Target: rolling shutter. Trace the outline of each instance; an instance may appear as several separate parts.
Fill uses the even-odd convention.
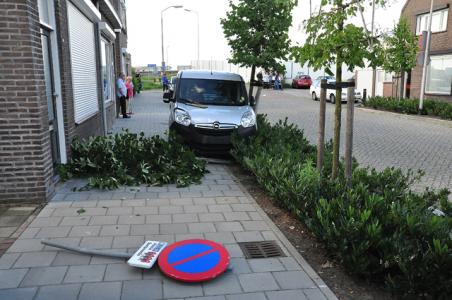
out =
[[[68,12],[69,34],[71,57],[72,77],[74,101],[74,111],[75,123],[79,124],[99,111],[97,85],[97,81],[94,26],[92,22],[87,18],[73,5],[68,0]]]

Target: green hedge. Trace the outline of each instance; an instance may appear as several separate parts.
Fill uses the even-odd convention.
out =
[[[271,125],[264,116],[258,115],[258,133],[254,137],[248,138],[233,137],[233,148],[232,153],[236,160],[255,175],[258,182],[272,197],[276,204],[287,209],[300,219],[318,239],[324,242],[327,248],[350,273],[386,283],[394,292],[411,296],[426,293],[435,298],[446,297],[452,293],[452,210],[447,198],[449,191],[445,190],[435,192],[427,190],[422,193],[410,192],[410,186],[421,177],[420,173],[405,173],[395,168],[386,169],[380,172],[373,169],[361,168],[355,161],[351,188],[347,187],[344,176],[332,181],[329,175],[331,171],[332,151],[331,143],[326,146],[324,176],[318,172],[315,165],[316,147],[309,144],[300,130],[286,121]],[[436,213],[444,212],[447,216],[437,216],[431,212],[434,208]],[[341,175],[343,172],[343,163],[341,163]]]
[[[380,109],[392,111],[401,113],[410,114],[418,114],[419,99],[397,99],[389,97],[375,97],[367,100],[364,104],[367,107],[371,107],[376,109]],[[431,100],[424,100],[423,110],[420,114],[432,116],[439,117],[443,119],[452,120],[452,103],[443,102]]]
[[[137,185],[141,184],[156,185],[174,183],[178,186],[187,186],[192,183],[199,183],[206,172],[206,162],[196,158],[193,152],[178,142],[171,135],[168,142],[158,136],[146,137],[143,132],[139,134],[130,133],[126,130],[116,135],[90,137],[88,140],[75,139],[71,145],[72,158],[68,164],[60,166],[60,175],[63,180],[73,177],[89,177],[88,187],[94,187],[104,189],[113,189],[121,185]]]

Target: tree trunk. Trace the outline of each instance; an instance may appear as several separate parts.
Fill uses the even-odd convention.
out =
[[[336,89],[335,110],[335,117],[333,139],[333,151],[332,174],[332,179],[335,179],[337,177],[339,169],[339,152],[340,142],[341,120],[341,100],[342,88]],[[336,69],[336,84],[340,84],[342,81],[342,64],[340,56],[338,52],[337,58]]]
[[[323,170],[324,152],[324,145],[325,127],[325,123],[326,101],[326,88],[321,88],[320,95],[320,105],[319,126],[317,144],[317,169],[321,174]],[[320,84],[325,84],[327,83],[327,79],[322,79]]]
[[[253,88],[254,84],[255,72],[256,66],[254,65],[252,65],[251,72],[250,84],[249,93],[249,97],[250,101],[253,94]]]
[[[333,180],[336,179],[339,171],[339,153],[340,143],[341,121],[341,104],[342,96],[341,98],[342,91],[341,87],[336,89],[335,113],[335,117],[333,139],[333,143],[332,172],[331,176]],[[342,55],[341,48],[336,48],[336,84],[340,84],[342,81]],[[342,32],[344,27],[344,23],[343,19],[340,19],[337,24],[339,32]],[[344,12],[342,6],[342,0],[339,0],[338,6],[343,14]]]
[[[354,106],[355,98],[354,92],[355,88],[354,86],[356,81],[352,79],[347,82],[354,84],[353,87],[348,87],[347,98],[347,104],[345,136],[345,176],[347,180],[348,185],[351,186],[352,172],[352,161],[353,139]]]
[[[405,72],[402,70],[400,73],[400,77],[399,94],[399,99],[402,99],[404,96],[404,90],[405,76]]]

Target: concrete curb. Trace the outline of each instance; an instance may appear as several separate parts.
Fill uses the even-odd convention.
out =
[[[253,200],[253,205],[264,220],[284,246],[292,257],[298,262],[303,269],[319,288],[327,299],[338,300],[338,298],[315,271],[302,256],[298,251],[291,243],[274,223],[267,215],[252,196],[243,185],[240,180],[237,179],[229,167],[225,166],[225,170],[226,168],[235,180],[246,196]]]

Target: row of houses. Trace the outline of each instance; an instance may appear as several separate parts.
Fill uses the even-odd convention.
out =
[[[56,169],[59,164],[67,162],[70,152],[70,144],[75,136],[84,137],[103,134],[109,131],[116,116],[115,79],[120,72],[131,75],[131,58],[127,50],[126,0],[1,0],[0,5],[0,202],[13,201],[37,202],[47,200],[54,192],[58,178]]]
[[[449,102],[452,102],[452,19],[450,15],[451,0],[435,0],[434,3],[432,21],[432,30],[429,63],[427,67],[425,94],[426,98]],[[376,95],[383,96],[393,96],[397,93],[399,84],[404,84],[404,96],[411,98],[420,98],[422,72],[423,66],[418,63],[415,68],[408,72],[404,82],[399,82],[397,77],[382,70],[377,70],[376,83]],[[407,19],[410,25],[412,32],[420,37],[423,31],[428,30],[428,22],[431,0],[407,0],[401,12],[401,16]],[[372,88],[372,71],[369,69],[360,69],[356,71],[357,89],[362,90],[367,89],[369,95]]]

